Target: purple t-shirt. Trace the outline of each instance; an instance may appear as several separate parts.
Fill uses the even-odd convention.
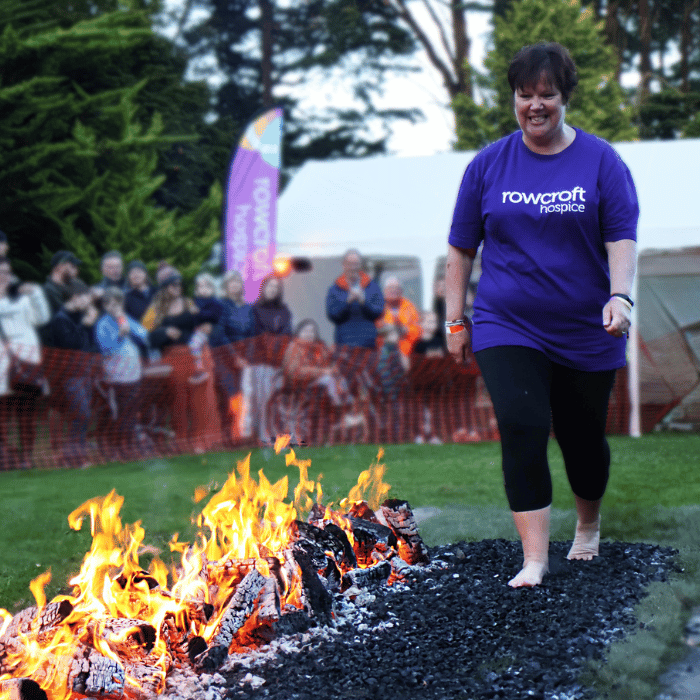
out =
[[[541,350],[554,362],[585,371],[599,371],[619,368],[625,364],[625,339],[611,337],[602,326],[602,310],[610,296],[610,278],[605,243],[626,239],[635,240],[639,209],[635,188],[629,171],[614,149],[604,140],[577,129],[575,140],[563,151],[554,155],[535,154],[523,142],[520,130],[481,150],[467,167],[458,195],[448,242],[456,247],[476,249],[483,242],[481,276],[474,305],[472,346],[474,351],[501,345],[519,345]]]

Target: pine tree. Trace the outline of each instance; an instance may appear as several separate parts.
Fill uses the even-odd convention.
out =
[[[542,41],[556,41],[568,48],[577,66],[580,81],[567,107],[567,122],[611,141],[633,140],[638,134],[632,123],[633,109],[625,103],[625,95],[614,76],[616,61],[613,49],[605,44],[601,31],[602,27],[590,9],[582,9],[579,0],[524,0],[511,5],[504,17],[494,16],[493,49],[484,62],[488,72],[482,83],[489,96],[486,105],[475,105],[469,96],[459,95],[452,104],[457,118],[458,149],[477,148],[495,138],[509,134],[517,128],[512,105],[512,94],[507,79],[508,66],[516,52],[524,46]]]
[[[285,135],[282,160],[286,167],[295,167],[307,159],[366,156],[384,151],[388,132],[387,125],[395,118],[417,118],[411,110],[380,109],[376,105],[377,97],[382,95],[386,71],[401,68],[401,59],[413,52],[414,44],[410,34],[397,23],[395,10],[385,0],[292,0],[285,2],[266,0],[198,0],[187,5],[207,12],[207,18],[183,34],[189,45],[193,61],[204,56],[216,56],[219,71],[227,78],[218,89],[214,108],[220,118],[227,116],[242,129],[257,112],[278,105],[285,108]],[[318,92],[305,101],[299,95],[311,93],[314,87]]]
[[[38,279],[45,271],[52,253],[59,249],[73,250],[85,263],[83,271],[88,281],[97,280],[99,258],[107,249],[120,249],[128,259],[138,257],[155,262],[161,257],[190,269],[202,263],[218,236],[221,189],[214,185],[199,206],[185,215],[156,206],[153,196],[165,179],[156,172],[160,152],[171,144],[186,142],[188,137],[163,135],[163,122],[155,110],[147,110],[148,99],[138,103],[147,82],[124,70],[122,57],[139,52],[154,39],[145,13],[126,11],[110,12],[64,27],[41,17],[47,2],[7,0],[0,10],[0,68],[3,78],[0,90],[0,226],[9,234],[13,261],[21,277]]]

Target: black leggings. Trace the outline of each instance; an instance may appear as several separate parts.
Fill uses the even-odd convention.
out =
[[[511,511],[536,510],[550,505],[552,500],[552,485],[547,456],[547,444],[552,426],[562,452],[567,475],[574,494],[586,500],[597,500],[603,497],[609,476],[610,452],[605,433],[608,405],[616,370],[589,372],[577,370],[552,362],[541,351],[521,346],[500,346],[476,352],[475,356],[493,403],[501,437],[502,463],[505,488]]]

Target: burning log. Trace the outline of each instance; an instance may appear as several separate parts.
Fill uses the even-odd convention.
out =
[[[48,700],[46,692],[35,681],[28,678],[15,678],[2,681],[0,681],[0,695],[7,700]]]
[[[93,648],[83,647],[73,656],[68,673],[68,686],[73,692],[93,698],[116,700],[147,700],[161,693],[165,686],[165,677],[168,667],[163,668],[160,656],[154,654],[145,656],[137,661],[128,660],[121,662],[103,655]]]
[[[111,698],[118,700],[123,697],[125,680],[126,676],[124,666],[116,660],[103,656],[93,649],[84,648],[82,656],[75,655],[69,673],[69,686],[74,692],[89,696],[103,698]]]
[[[385,560],[366,568],[358,568],[345,573],[342,580],[342,590],[344,591],[354,585],[360,588],[365,588],[384,583],[387,581],[392,572],[392,567],[389,561]]]
[[[382,503],[381,512],[390,528],[395,532],[399,542],[399,555],[402,559],[410,564],[423,564],[429,562],[428,550],[418,531],[418,524],[407,501],[402,501],[396,498],[392,498]]]
[[[324,527],[324,531],[329,533],[335,537],[342,545],[342,556],[336,559],[338,564],[346,566],[348,568],[355,568],[357,565],[357,560],[352,546],[345,531],[339,526],[333,522],[329,522]]]
[[[11,621],[0,640],[0,674],[10,673],[13,669],[6,661],[8,655],[18,653],[22,647],[21,637],[31,633],[40,643],[45,638],[73,612],[73,606],[69,601],[65,600],[57,603],[50,603],[40,610],[35,606],[27,608],[16,614]]]
[[[350,517],[366,520],[370,522],[379,523],[379,521],[376,516],[375,512],[371,509],[366,501],[358,501],[353,504],[348,514]]]
[[[258,603],[257,618],[267,622],[272,622],[278,620],[281,615],[281,600],[278,586],[275,578],[269,577],[266,580],[261,590]]]
[[[379,523],[360,518],[350,517],[351,524],[355,541],[354,550],[358,564],[368,566],[373,562],[372,554],[376,551],[386,554],[393,548],[397,548],[397,538],[392,529]]]
[[[219,627],[208,649],[196,657],[195,662],[196,666],[203,670],[211,670],[219,668],[228,654],[228,650],[236,634],[253,612],[257,600],[268,578],[261,574],[254,568],[243,579],[229,602],[220,622]]]
[[[332,599],[331,595],[323,584],[310,558],[304,552],[294,551],[293,556],[301,571],[302,599],[303,606],[307,613],[321,624],[330,624],[332,620]]]
[[[102,639],[115,654],[128,658],[135,655],[141,658],[149,654],[152,650],[156,641],[157,631],[153,626],[143,620],[123,618],[108,618],[104,620],[91,620],[88,624],[87,628],[92,637]]]
[[[336,561],[341,561],[345,555],[344,545],[342,541],[336,534],[334,529],[322,528],[312,524],[297,520],[292,523],[292,539],[294,543],[305,542],[311,542],[318,546],[323,553],[329,552]],[[325,560],[319,567],[325,566]],[[335,525],[336,530],[343,530]],[[311,551],[307,551],[310,555],[314,556]]]

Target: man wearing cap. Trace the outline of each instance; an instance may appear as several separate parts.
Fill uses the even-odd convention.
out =
[[[52,318],[60,310],[65,300],[68,286],[77,278],[81,261],[70,251],[61,250],[55,253],[51,259],[49,275],[42,288],[49,306]],[[42,345],[53,346],[50,323],[46,323],[38,329]]]
[[[60,309],[65,300],[67,288],[71,281],[77,278],[81,262],[72,252],[63,250],[54,254],[51,260],[49,274],[43,288],[50,307],[52,316]]]

